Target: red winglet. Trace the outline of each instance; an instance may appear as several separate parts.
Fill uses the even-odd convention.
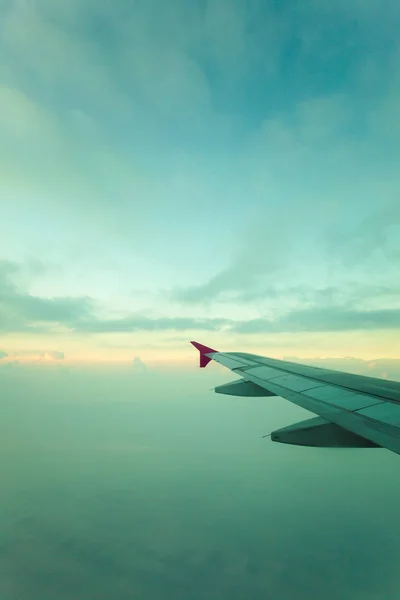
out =
[[[199,350],[200,354],[200,368],[203,368],[207,366],[207,365],[212,359],[206,355],[210,353],[218,352],[218,351],[194,341],[189,342],[197,349]]]

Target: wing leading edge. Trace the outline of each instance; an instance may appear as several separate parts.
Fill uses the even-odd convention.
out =
[[[291,426],[273,433],[271,437],[275,441],[304,445],[323,446],[328,438],[334,440],[331,446],[362,447],[381,446],[400,455],[400,382],[390,381],[356,375],[244,353],[220,352],[196,342],[190,342],[200,351],[200,366],[204,368],[212,359],[232,371],[242,379],[245,387],[238,387],[239,380],[216,388],[215,392],[246,396],[274,395],[280,396],[301,407],[317,415],[319,419],[309,420],[296,426]],[[343,435],[344,430],[352,435]]]

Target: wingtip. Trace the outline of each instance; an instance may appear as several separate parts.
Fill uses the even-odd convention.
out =
[[[191,341],[190,343],[200,352],[200,368],[202,368],[206,367],[209,362],[211,361],[211,358],[205,355],[212,353],[219,352],[216,350],[199,343],[195,341]]]

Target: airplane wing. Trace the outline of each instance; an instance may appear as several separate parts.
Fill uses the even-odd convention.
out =
[[[252,397],[257,396],[280,396],[319,416],[272,432],[271,439],[278,442],[300,445],[322,447],[384,447],[400,455],[400,382],[391,381],[336,371],[244,353],[220,352],[192,340],[192,344],[200,351],[200,367],[205,367],[212,359],[232,371],[240,378],[232,382],[215,388],[215,392],[223,394]]]

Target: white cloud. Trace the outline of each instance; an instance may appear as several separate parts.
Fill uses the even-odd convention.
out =
[[[58,351],[44,350],[21,350],[19,351],[14,351],[9,353],[9,358],[17,358],[21,360],[46,361],[57,361],[64,360],[65,357],[64,352]]]
[[[132,362],[132,368],[133,372],[138,373],[143,373],[147,371],[147,367],[144,362],[139,358],[141,357],[135,357]]]

